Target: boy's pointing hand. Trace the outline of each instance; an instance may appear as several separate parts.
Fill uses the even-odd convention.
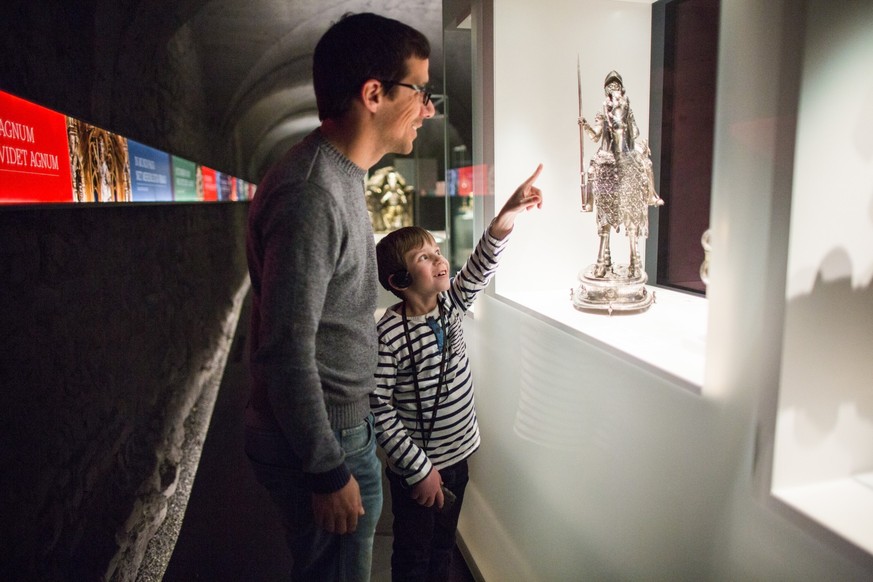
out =
[[[519,186],[506,202],[490,226],[490,234],[498,239],[502,239],[511,232],[517,214],[535,208],[542,208],[543,195],[540,189],[536,187],[534,183],[542,171],[543,165],[539,164],[533,174]]]

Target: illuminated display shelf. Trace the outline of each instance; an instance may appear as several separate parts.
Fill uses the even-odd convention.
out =
[[[589,313],[574,309],[568,288],[562,291],[529,293],[519,292],[506,292],[496,294],[532,314],[555,324],[570,333],[619,356],[635,362],[643,368],[696,394],[700,394],[703,386],[706,345],[707,300],[702,297],[661,288],[647,286],[648,290],[655,293],[656,303],[642,313],[624,314]]]
[[[873,471],[846,478],[800,486],[774,489],[773,495],[802,513],[826,526],[869,553],[873,553]]]

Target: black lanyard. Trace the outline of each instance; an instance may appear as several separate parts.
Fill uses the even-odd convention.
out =
[[[430,425],[425,433],[424,427],[424,413],[421,392],[417,376],[416,364],[413,353],[412,340],[409,330],[405,301],[401,307],[401,312],[409,356],[416,400],[417,411],[416,411],[418,423],[422,433],[422,444],[425,452],[435,425],[437,413],[439,409],[440,399],[443,386],[449,341],[448,334],[448,329],[444,322],[442,305],[438,300],[439,322],[443,332],[443,340],[442,345],[437,341],[441,354],[441,359],[436,392],[431,410]]]

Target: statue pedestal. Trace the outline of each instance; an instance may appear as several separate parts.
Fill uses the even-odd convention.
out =
[[[586,311],[606,311],[610,316],[614,311],[627,312],[638,312],[645,311],[655,300],[654,293],[649,293],[646,288],[647,274],[643,271],[637,276],[628,276],[628,265],[613,265],[613,269],[602,278],[594,277],[595,265],[590,265],[584,270],[580,272],[578,277],[580,284],[576,289],[571,291],[571,295],[574,307],[579,310]]]

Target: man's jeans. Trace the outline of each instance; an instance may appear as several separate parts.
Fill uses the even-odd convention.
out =
[[[288,543],[293,557],[292,581],[368,581],[370,577],[375,530],[382,508],[381,464],[376,454],[372,414],[363,423],[356,427],[335,431],[335,435],[346,454],[346,464],[359,484],[365,515],[360,516],[355,532],[343,535],[329,533],[315,525],[311,502],[311,492],[307,489],[300,462],[281,433],[246,426],[246,451],[257,479],[268,491],[282,513]]]

